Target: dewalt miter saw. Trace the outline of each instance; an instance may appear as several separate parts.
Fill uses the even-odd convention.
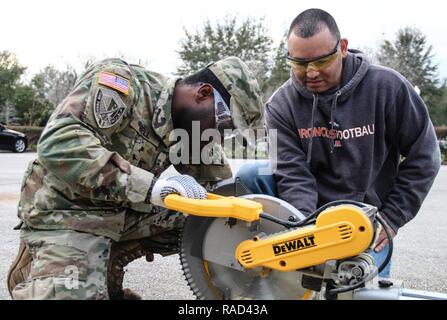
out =
[[[392,237],[386,229],[390,244],[388,255],[382,265],[376,266],[375,261],[368,253],[373,242],[378,224],[385,225],[377,213],[377,208],[358,202],[346,200],[331,202],[320,208],[310,215],[306,216],[283,200],[265,195],[251,194],[230,197],[209,193],[207,200],[187,199],[174,194],[166,197],[165,204],[168,208],[188,214],[179,244],[181,264],[188,284],[198,299],[401,299],[405,297],[428,299],[447,298],[447,295],[390,287],[390,282],[372,283],[390,259],[392,254]],[[228,195],[229,191],[216,190],[219,193]]]

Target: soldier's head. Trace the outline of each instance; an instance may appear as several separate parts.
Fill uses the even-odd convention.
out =
[[[348,40],[340,37],[340,32],[334,18],[328,13],[320,9],[308,9],[297,16],[291,24],[288,34],[288,60],[296,77],[303,86],[309,91],[315,93],[321,93],[326,91],[339,85],[341,81],[342,65],[342,59],[346,57],[348,48]]]
[[[202,70],[179,81],[174,92],[173,105],[173,119],[175,128],[181,128],[191,132],[192,121],[199,121],[201,131],[214,128],[223,134],[226,129],[237,129],[241,130],[262,127],[263,123],[263,106],[260,89],[256,79],[245,63],[237,57],[229,57],[210,64]]]

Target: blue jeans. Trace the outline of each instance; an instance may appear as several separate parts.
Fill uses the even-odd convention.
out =
[[[272,173],[270,169],[268,161],[259,161],[256,163],[244,164],[239,170],[236,175],[246,187],[248,187],[253,194],[264,194],[276,197],[278,197],[278,194],[275,181]],[[372,250],[368,251],[368,252],[375,260],[377,266],[379,267],[385,259],[389,249],[388,245],[383,249],[377,253]],[[390,278],[391,260],[379,274],[381,278]]]

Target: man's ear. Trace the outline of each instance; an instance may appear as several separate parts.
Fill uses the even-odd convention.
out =
[[[347,56],[348,52],[348,40],[346,38],[342,38],[340,41],[340,45],[342,57],[345,58]]]
[[[207,83],[203,83],[205,84],[201,84],[196,93],[196,102],[198,103],[204,100],[207,100],[208,98],[213,96],[213,86]]]

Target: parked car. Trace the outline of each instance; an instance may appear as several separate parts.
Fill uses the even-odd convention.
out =
[[[5,124],[0,124],[0,149],[5,150],[10,150],[19,153],[24,152],[27,148],[28,144],[28,140],[25,134],[6,128]]]

